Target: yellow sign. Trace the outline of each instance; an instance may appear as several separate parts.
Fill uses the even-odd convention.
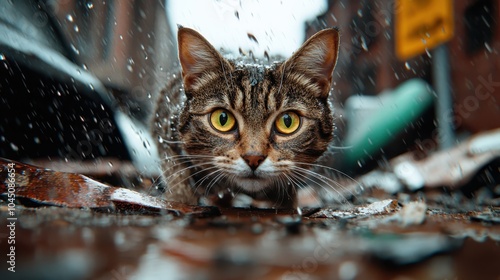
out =
[[[396,0],[395,5],[395,33],[396,55],[401,60],[406,60],[422,53],[427,49],[431,49],[451,39],[453,35],[454,30],[453,7],[452,0]]]

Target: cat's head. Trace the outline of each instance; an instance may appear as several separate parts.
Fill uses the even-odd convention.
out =
[[[339,35],[337,29],[326,29],[317,33],[304,43],[289,60],[269,66],[243,64],[223,58],[209,42],[194,30],[181,27],[178,32],[179,55],[185,92],[187,100],[179,119],[179,131],[184,144],[184,149],[191,155],[202,155],[206,157],[214,174],[227,178],[246,191],[252,192],[275,186],[279,182],[304,173],[299,171],[315,161],[324,153],[333,137],[333,118],[328,99],[331,86],[332,75],[337,59],[339,44]]]

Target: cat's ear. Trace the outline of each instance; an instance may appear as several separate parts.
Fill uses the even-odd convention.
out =
[[[326,98],[329,94],[333,72],[337,61],[339,46],[339,31],[333,28],[329,28],[318,32],[308,39],[294,55],[285,62],[282,67],[286,67],[282,70],[289,72],[286,75],[290,74],[305,83],[314,91],[317,97]]]
[[[182,74],[184,85],[186,90],[195,89],[203,83],[203,79],[209,78],[224,71],[223,67],[230,68],[229,64],[209,42],[199,33],[192,29],[183,27],[179,27],[178,34],[178,44],[179,58],[182,70]]]

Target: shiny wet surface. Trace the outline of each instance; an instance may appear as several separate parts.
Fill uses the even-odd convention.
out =
[[[414,194],[394,196],[367,191],[355,202],[321,208],[302,208],[302,216],[292,211],[279,211],[271,209],[204,207],[194,207],[157,201],[120,188],[99,185],[92,181],[81,184],[69,184],[65,193],[60,187],[65,184],[60,180],[58,189],[48,183],[62,177],[61,173],[20,166],[19,176],[36,174],[36,181],[28,179],[18,187],[19,200],[16,205],[16,273],[7,272],[7,264],[3,260],[0,276],[4,279],[400,279],[497,279],[500,273],[498,262],[500,256],[500,226],[498,205],[465,204],[449,194]],[[10,233],[5,225],[9,214],[8,201],[1,201],[0,208],[2,260],[8,250],[7,238]],[[63,182],[81,182],[81,175],[64,175],[70,179]],[[81,196],[92,192],[92,200],[85,201]],[[95,196],[97,188],[102,196]],[[41,178],[45,178],[47,183],[40,183]],[[29,182],[39,182],[36,187]]]

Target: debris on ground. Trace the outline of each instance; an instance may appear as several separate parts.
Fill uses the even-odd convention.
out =
[[[17,242],[16,276],[25,279],[42,278],[79,279],[139,279],[165,277],[176,279],[368,279],[408,278],[419,279],[490,279],[500,276],[497,261],[500,257],[500,207],[473,203],[476,198],[442,192],[388,193],[380,189],[370,188],[353,200],[340,205],[284,210],[254,208],[250,197],[239,198],[239,207],[192,206],[168,202],[149,194],[146,187],[135,190],[112,186],[80,174],[58,172],[3,159],[1,165],[15,163],[18,199],[15,214],[17,218],[16,236]],[[0,201],[0,219],[6,222],[9,212],[8,202]],[[0,174],[0,191],[5,198],[7,191],[5,184],[7,171]],[[498,195],[494,187],[490,192],[479,192],[481,199],[495,199]],[[6,227],[2,227],[0,234],[6,235]],[[2,270],[0,277],[9,276]]]

